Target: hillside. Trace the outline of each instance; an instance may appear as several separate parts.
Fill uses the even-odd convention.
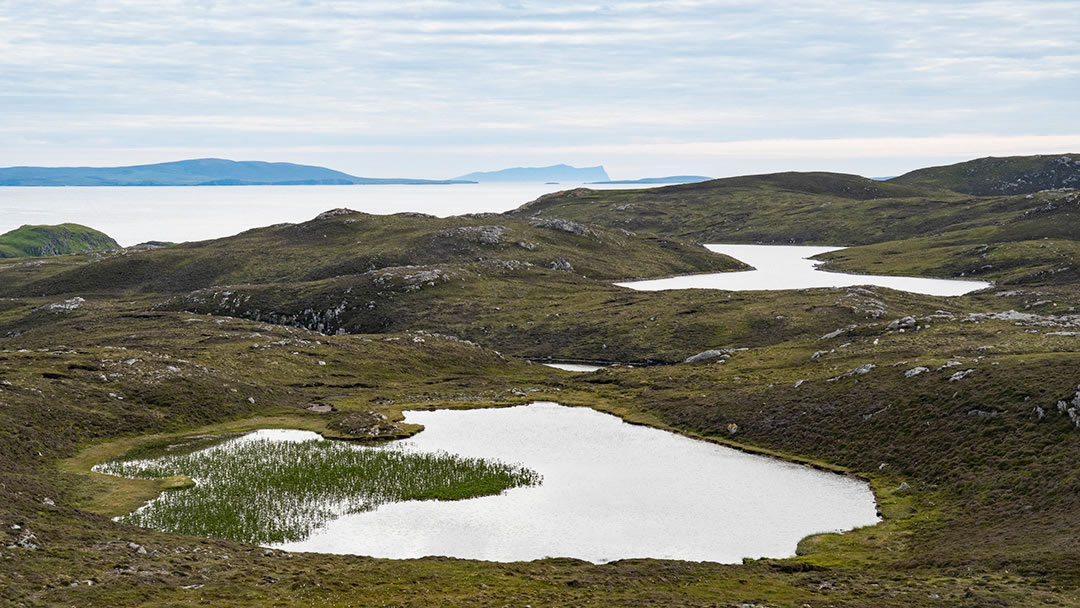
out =
[[[892,183],[978,195],[1009,195],[1033,193],[1044,190],[1080,187],[1080,154],[1005,157],[1001,158],[987,157],[951,165],[919,169],[889,180]]]
[[[364,178],[321,167],[288,163],[273,163],[257,161],[236,161],[208,158],[144,165],[117,167],[18,167],[0,168],[0,186],[200,186],[223,185],[319,185],[380,184],[434,184],[461,183],[452,181],[386,178]]]
[[[566,182],[577,183],[607,181],[609,177],[602,166],[579,168],[563,164],[544,167],[522,167],[484,172],[473,172],[454,179],[459,180],[465,180],[483,183],[523,182]]]
[[[546,195],[509,213],[516,217],[554,217],[707,242],[742,242],[832,244],[863,244],[922,233],[938,225],[943,217],[964,214],[966,203],[957,195],[933,195],[919,188],[871,180],[860,176],[828,173],[781,173],[721,179],[699,183],[638,190],[598,190],[580,189]]]
[[[270,226],[211,241],[31,260],[0,260],[0,557],[0,602],[15,605],[345,605],[359,596],[372,605],[694,606],[1033,607],[1080,604],[1080,559],[1072,524],[1080,513],[1080,483],[1070,472],[1080,445],[1080,262],[1080,192],[978,197],[837,175],[788,173],[642,191],[558,193],[511,213],[439,218],[418,214],[376,216],[338,208],[305,223]],[[379,420],[378,437],[395,436],[403,410],[517,405],[540,400],[593,408],[642,424],[868,480],[875,493],[882,523],[844,533],[807,536],[791,559],[748,559],[738,565],[637,558],[598,565],[558,558],[508,564],[436,557],[402,561],[282,551],[137,528],[112,520],[170,488],[169,480],[126,480],[90,473],[91,465],[113,456],[256,428],[305,429],[354,440],[370,432],[356,420]],[[694,231],[739,237],[748,232],[777,243],[798,234],[862,239],[865,244],[828,255],[831,265],[853,271],[978,276],[999,281],[996,288],[958,297],[933,297],[874,287],[751,292],[692,290],[641,292],[614,286],[614,279],[744,268],[675,235]],[[628,364],[574,375],[529,362],[551,358]],[[708,349],[722,354],[704,361],[685,361]],[[623,230],[632,208],[641,227]]]
[[[76,224],[62,224],[60,225],[25,225],[0,236],[0,258],[31,257],[39,257],[120,249],[119,244],[106,234],[88,227]]]
[[[176,293],[220,285],[322,281],[350,275],[374,276],[382,268],[403,275],[424,276],[419,267],[478,264],[527,272],[553,271],[609,280],[639,276],[661,276],[679,273],[728,270],[743,267],[740,263],[697,246],[666,239],[637,237],[620,231],[608,231],[568,222],[533,222],[493,216],[465,216],[442,218],[412,213],[381,216],[341,209],[327,212],[308,222],[253,229],[232,237],[178,245],[107,258],[97,262],[23,284],[12,275],[0,289],[5,294],[29,293],[50,294],[83,292],[136,290],[145,292]]]

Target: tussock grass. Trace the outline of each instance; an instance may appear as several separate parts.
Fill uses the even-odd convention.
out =
[[[384,503],[411,500],[454,500],[497,494],[512,487],[538,485],[542,476],[522,466],[444,453],[416,453],[397,447],[368,447],[323,440],[283,441],[266,438],[236,440],[193,452],[166,455],[150,459],[117,459],[94,467],[99,472],[128,478],[155,479],[183,476],[196,480],[195,488],[166,492],[158,499],[119,520],[163,531],[221,538],[256,544],[268,544],[302,540],[339,515],[371,510]]]

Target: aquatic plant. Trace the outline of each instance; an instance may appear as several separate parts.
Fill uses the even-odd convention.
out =
[[[542,476],[527,468],[491,460],[464,457],[443,452],[423,454],[394,446],[370,447],[325,440],[285,441],[263,438],[244,438],[190,453],[172,454],[150,459],[122,459],[105,462],[95,467],[98,472],[130,478],[153,479],[184,475],[197,482],[194,488],[167,492],[151,503],[118,520],[144,527],[186,534],[216,537],[257,544],[269,544],[302,540],[339,515],[372,510],[382,503],[411,500],[455,500],[499,493],[512,487],[538,485]]]

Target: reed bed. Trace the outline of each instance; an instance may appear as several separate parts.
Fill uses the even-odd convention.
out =
[[[254,544],[271,544],[302,540],[339,515],[371,510],[384,503],[411,500],[456,500],[500,493],[513,487],[537,485],[543,480],[539,474],[522,466],[450,454],[413,452],[393,446],[370,447],[325,440],[286,441],[264,438],[244,438],[191,453],[168,455],[150,459],[119,459],[96,465],[97,472],[130,478],[153,479],[184,475],[196,481],[196,487],[167,492],[142,508],[118,520],[145,527],[172,532],[229,539]]]

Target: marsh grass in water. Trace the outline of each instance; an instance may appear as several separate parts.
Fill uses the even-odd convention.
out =
[[[144,527],[185,534],[216,537],[257,544],[270,544],[301,540],[338,515],[372,510],[382,503],[411,500],[454,500],[497,494],[514,487],[540,484],[541,475],[522,466],[444,453],[416,453],[393,446],[372,447],[322,440],[286,441],[250,436],[188,453],[171,454],[149,459],[120,459],[99,464],[93,469],[102,473],[130,478],[153,479],[184,475],[196,481],[196,487],[163,493],[157,500],[118,520]]]

